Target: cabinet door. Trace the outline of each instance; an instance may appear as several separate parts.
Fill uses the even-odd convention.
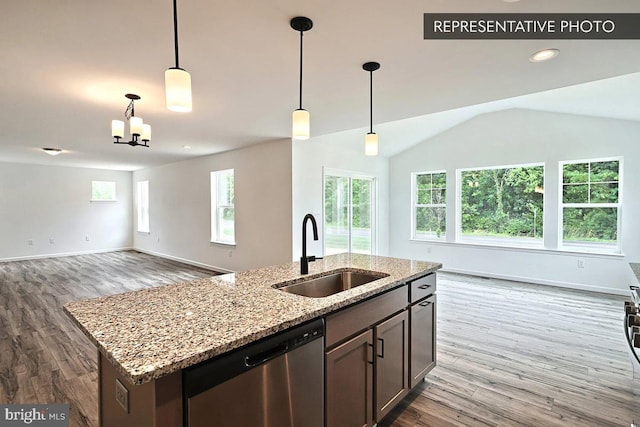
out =
[[[409,324],[408,311],[404,310],[393,317],[375,326],[376,350],[376,367],[375,372],[376,392],[375,404],[376,412],[375,419],[379,421],[406,395],[409,389],[408,384],[408,354]]]
[[[411,341],[410,350],[411,354],[410,361],[410,376],[411,388],[418,384],[424,377],[436,364],[436,295],[423,300],[411,306],[411,324],[410,331]]]
[[[373,331],[370,329],[357,336],[326,353],[326,413],[327,427],[360,427],[372,425],[373,377]]]

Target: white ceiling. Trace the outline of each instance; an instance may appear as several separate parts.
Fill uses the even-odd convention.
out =
[[[383,64],[374,75],[375,123],[389,123],[376,128],[382,139],[385,126],[404,127],[405,136],[423,120],[432,121],[435,129],[445,128],[481,112],[514,107],[639,119],[637,104],[640,82],[637,74],[587,85],[525,97],[521,96],[640,71],[640,41],[423,41],[422,14],[426,12],[559,12],[610,13],[640,12],[640,3],[632,0],[524,0],[513,3],[497,0],[406,0],[396,3],[382,0],[245,0],[227,1],[179,0],[180,65],[192,74],[194,111],[187,114],[171,113],[164,106],[163,70],[173,65],[172,0],[56,0],[3,0],[0,48],[4,58],[0,66],[0,161],[133,170],[290,136],[290,112],[297,107],[299,34],[289,27],[289,19],[301,14],[314,20],[314,28],[305,35],[304,107],[311,112],[313,136],[366,127],[368,120],[368,74],[361,69],[362,63],[373,60]],[[112,144],[109,121],[121,118],[127,103],[124,94],[132,92],[142,96],[135,113],[153,126],[151,149]],[[547,46],[561,49],[560,57],[545,63],[529,63],[530,54]],[[55,158],[40,152],[40,147],[58,147],[66,151]],[[404,145],[383,149],[382,154],[390,155],[412,142],[405,137]]]

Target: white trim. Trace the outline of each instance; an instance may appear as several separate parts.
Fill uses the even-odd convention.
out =
[[[103,253],[124,251],[133,250],[135,249],[132,247],[123,247],[119,248],[113,248],[97,250],[83,251],[79,251],[63,253],[57,253],[36,255],[24,256],[5,258],[0,258],[0,263],[5,262],[21,261],[30,260],[50,258],[54,258],[74,256],[94,254]]]
[[[544,178],[546,171],[546,166],[545,162],[536,162],[532,163],[527,163],[508,165],[462,168],[456,169],[456,199],[455,204],[456,222],[455,237],[456,243],[470,243],[476,239],[480,239],[484,237],[491,241],[492,236],[464,237],[462,230],[462,199],[462,173],[470,171],[480,171],[502,169],[527,168],[536,167],[542,167],[543,187],[545,186]],[[511,248],[512,247],[528,246],[532,244],[531,241],[523,238],[515,237],[504,237],[505,245],[491,244],[490,246]],[[546,207],[544,201],[544,196],[543,194],[542,216],[543,214],[542,235],[540,238],[531,238],[536,241],[533,244],[544,245],[544,212]],[[510,246],[508,240],[513,240],[514,244]],[[488,244],[482,246],[489,246]]]
[[[225,274],[228,273],[235,273],[235,270],[230,270],[220,267],[202,263],[195,261],[162,253],[152,251],[144,249],[137,248],[133,248],[133,250],[150,255],[175,261],[194,266],[202,268],[216,272]]]
[[[367,180],[371,182],[371,251],[371,255],[376,255],[378,252],[378,219],[379,215],[378,198],[378,184],[379,180],[377,176],[365,173],[341,169],[332,168],[324,166],[322,168],[322,212],[321,216],[322,220],[322,253],[326,256],[326,240],[325,217],[325,180],[327,175],[335,177],[345,178],[349,179],[349,223],[351,226],[352,210],[351,196],[352,190],[352,179]],[[347,250],[348,252],[352,246],[351,228],[349,234],[348,246]]]
[[[418,239],[410,239],[410,241],[416,244],[432,244],[444,246],[459,247],[465,247],[490,250],[530,253],[565,256],[574,256],[578,254],[585,257],[606,259],[617,258],[624,258],[625,254],[621,253],[607,252],[586,252],[571,250],[567,248],[557,249],[551,248],[524,246],[503,246],[483,244],[477,242],[473,243],[467,242],[451,242],[432,240],[427,241]]]
[[[433,241],[446,241],[447,227],[447,209],[446,196],[445,199],[445,203],[441,204],[426,204],[417,205],[416,200],[417,192],[416,179],[418,175],[424,175],[445,174],[445,192],[448,196],[449,189],[448,188],[447,170],[435,170],[431,171],[411,172],[411,191],[410,204],[411,202],[410,211],[410,240]],[[436,236],[427,238],[418,238],[416,231],[416,207],[445,207],[445,232],[439,237]]]
[[[574,247],[570,241],[564,244],[564,208],[585,208],[592,209],[613,208],[617,208],[617,228],[616,233],[617,237],[615,246],[609,251],[604,253],[610,254],[622,254],[622,223],[623,201],[623,172],[624,156],[613,156],[600,158],[577,160],[567,160],[558,162],[558,208],[557,217],[558,221],[557,238],[557,245],[559,250],[570,251]],[[618,161],[618,203],[569,203],[565,204],[563,201],[564,189],[564,165],[572,164],[609,162],[611,161]],[[578,253],[603,253],[598,251],[598,246],[588,246],[588,242],[584,242],[584,251]],[[590,185],[590,174],[589,181],[583,184]]]
[[[440,271],[474,276],[492,278],[511,281],[524,282],[543,285],[559,287],[569,289],[594,292],[617,295],[628,296],[630,292],[627,290],[603,287],[599,287],[580,284],[579,283],[555,281],[529,277],[512,276],[471,270],[448,268],[443,268]]]

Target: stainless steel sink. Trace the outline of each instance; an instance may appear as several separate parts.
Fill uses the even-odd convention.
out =
[[[277,288],[282,291],[312,298],[319,298],[328,296],[357,287],[388,276],[387,274],[382,273],[370,272],[366,273],[358,271],[341,271],[329,275],[313,278]]]

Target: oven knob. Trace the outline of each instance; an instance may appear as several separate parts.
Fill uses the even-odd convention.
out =
[[[628,325],[631,326],[640,326],[640,316],[639,316],[635,314],[628,314]]]
[[[625,313],[628,314],[634,314],[638,313],[638,308],[634,305],[626,305],[625,303]]]

